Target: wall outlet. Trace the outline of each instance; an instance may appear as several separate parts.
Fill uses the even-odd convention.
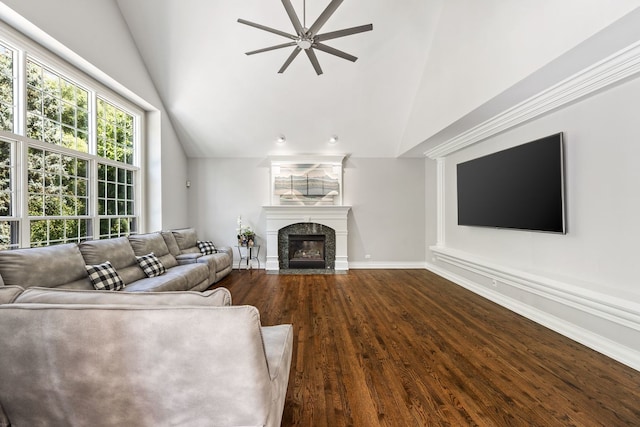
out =
[[[364,258],[367,259],[371,259],[371,255],[369,254],[365,254]]]

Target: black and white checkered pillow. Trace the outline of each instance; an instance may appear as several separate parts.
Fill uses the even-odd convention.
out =
[[[110,262],[108,261],[98,265],[87,265],[86,267],[90,280],[96,290],[110,290],[117,291],[123,289],[125,285],[122,279]]]
[[[217,253],[217,250],[213,242],[209,241],[197,241],[197,244],[200,251],[203,255],[207,255]]]
[[[139,265],[142,269],[147,277],[154,277],[159,276],[165,273],[166,271],[165,267],[155,254],[152,252],[148,254],[141,256],[136,256],[136,259]]]

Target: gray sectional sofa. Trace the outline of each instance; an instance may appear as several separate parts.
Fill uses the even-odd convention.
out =
[[[261,326],[258,309],[250,306],[231,306],[231,294],[225,288],[203,291],[231,272],[232,251],[222,247],[215,253],[203,255],[197,245],[197,235],[194,229],[182,229],[39,248],[0,251],[0,427],[37,426],[65,427],[106,426],[279,426],[282,418],[292,354],[292,325]],[[120,292],[95,290],[85,266],[101,264],[108,260],[126,286]],[[162,265],[165,273],[149,278],[136,258],[152,252]]]
[[[198,240],[196,230],[191,228],[150,233],[110,239],[85,241],[79,244],[65,244],[46,247],[0,251],[0,284],[19,286],[25,288],[36,286],[40,287],[94,290],[85,266],[101,264],[109,261],[124,283],[126,292],[172,291],[201,291],[225,277],[232,269],[233,256],[230,248],[218,248],[216,253],[203,255],[196,244]],[[165,268],[167,272],[155,277],[148,277],[138,263],[136,256],[143,256],[153,252]]]
[[[155,427],[160,426],[279,426],[282,418],[292,354],[292,325],[261,326],[258,310],[250,306],[232,306],[229,291],[223,288],[201,292],[114,292],[36,287],[0,286],[0,426],[96,427],[109,426]]]

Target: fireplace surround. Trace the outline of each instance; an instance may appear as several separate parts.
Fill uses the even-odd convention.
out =
[[[279,266],[280,270],[293,269],[324,269],[333,270],[335,267],[335,242],[336,244],[335,232],[332,228],[316,223],[297,223],[281,228],[278,232],[278,244]]]
[[[326,238],[325,245],[325,259],[327,263],[325,269],[332,268],[337,272],[348,270],[347,243],[348,230],[347,221],[350,206],[294,206],[278,205],[274,206],[264,206],[263,211],[266,217],[266,263],[265,270],[276,273],[281,269],[286,269],[281,261],[287,266],[289,260],[284,261],[284,255],[279,251],[280,230],[295,224],[301,228],[293,234],[309,235],[324,234]],[[329,253],[330,239],[335,240],[335,255],[333,256]],[[332,230],[326,233],[327,229]],[[333,261],[333,265],[329,264]]]

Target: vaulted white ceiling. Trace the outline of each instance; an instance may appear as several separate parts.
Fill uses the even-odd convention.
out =
[[[295,34],[281,1],[258,0],[232,1],[206,0],[138,0],[118,2],[120,7],[183,144],[190,156],[240,157],[244,156],[259,157],[272,152],[318,153],[340,151],[349,153],[364,150],[369,157],[395,157],[427,55],[430,14],[434,13],[429,3],[422,0],[404,0],[402,6],[391,1],[346,0],[321,30],[325,32],[372,23],[374,30],[325,42],[359,58],[355,63],[318,51],[317,56],[325,74],[317,76],[305,54],[298,56],[283,74],[276,73],[294,48],[289,48],[248,56],[244,52],[287,42],[283,37],[237,23],[237,19],[241,18]],[[307,27],[315,20],[328,4],[329,0],[306,0]],[[292,0],[299,17],[303,15],[303,0]],[[283,148],[274,144],[279,135],[286,135],[287,142]],[[333,134],[338,136],[340,143],[332,147],[327,142]]]
[[[326,32],[372,23],[374,30],[325,42],[359,58],[355,63],[317,51],[324,74],[318,77],[304,53],[298,56],[283,74],[276,73],[294,48],[279,49],[247,57],[246,52],[287,42],[285,38],[238,23],[238,17],[290,33],[295,32],[280,0],[116,0],[176,131],[189,157],[262,157],[275,154],[343,153],[360,157],[389,157],[423,155],[424,141],[491,100],[637,6],[638,0],[621,0],[614,5],[604,0],[581,0],[522,2],[488,0],[481,5],[467,0],[405,0],[401,1],[345,0],[321,30]],[[327,0],[306,0],[306,22],[309,27],[331,1]],[[303,14],[303,0],[291,0],[300,18]],[[284,146],[275,145],[280,134],[287,138]],[[339,140],[335,146],[327,143],[334,134]]]

